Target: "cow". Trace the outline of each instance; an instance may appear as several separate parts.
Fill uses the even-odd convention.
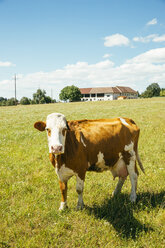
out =
[[[47,116],[46,122],[38,121],[34,123],[34,127],[40,131],[46,131],[47,133],[49,152],[49,159],[54,167],[59,180],[60,189],[62,198],[59,210],[67,209],[67,182],[74,174],[77,180],[76,185],[76,190],[78,194],[78,198],[77,209],[83,209],[84,205],[83,198],[83,193],[85,176],[87,171],[104,172],[102,171],[110,170],[114,178],[118,177],[119,179],[116,187],[113,193],[113,197],[120,192],[127,177],[129,175],[131,183],[131,191],[130,198],[131,202],[136,202],[136,197],[137,181],[139,173],[136,164],[137,159],[140,168],[144,173],[144,169],[138,153],[138,139],[140,130],[132,119],[126,118],[101,119],[91,120],[83,119],[85,120],[77,120],[67,121],[64,115],[60,113],[53,113]]]

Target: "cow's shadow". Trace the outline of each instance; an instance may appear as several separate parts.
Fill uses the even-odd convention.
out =
[[[96,204],[91,207],[86,206],[86,210],[90,215],[94,215],[96,218],[105,220],[107,222],[112,225],[117,232],[119,236],[120,236],[127,239],[134,239],[138,238],[140,233],[153,231],[153,228],[150,226],[142,223],[134,217],[134,212],[143,211],[150,211],[154,208],[158,207],[162,208],[165,207],[165,202],[163,202],[163,198],[165,197],[165,191],[163,191],[159,193],[153,193],[147,192],[145,193],[141,193],[137,195],[137,203],[135,204],[130,203],[128,195],[124,194],[120,194],[117,196],[113,198],[107,199],[104,201],[102,205],[96,205]]]

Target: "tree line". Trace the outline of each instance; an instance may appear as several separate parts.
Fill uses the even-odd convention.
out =
[[[26,97],[22,97],[19,103],[22,105],[37,104],[54,103],[57,101],[48,96],[46,96],[46,91],[44,90],[38,89],[36,93],[33,94],[33,99],[28,98]],[[71,86],[67,86],[62,89],[59,95],[60,100],[67,102],[66,101],[72,102],[79,101],[80,101],[82,96],[79,88],[73,85]],[[142,94],[138,94],[140,98],[148,98],[161,96],[165,96],[165,88],[160,88],[159,84],[157,83],[151,83]],[[11,98],[9,99],[1,97],[0,98],[0,106],[7,106],[16,105],[18,104],[18,100],[15,100],[15,98]]]
[[[19,102],[19,104],[24,105],[37,104],[54,103],[57,101],[48,96],[46,96],[46,91],[44,90],[38,89],[36,93],[33,94],[33,98],[31,99],[27,97],[22,97],[20,101],[18,102],[18,100],[14,98],[7,99],[7,98],[0,97],[0,106],[8,106],[17,105]]]
[[[46,96],[46,91],[44,90],[38,89],[36,93],[33,94],[33,98],[31,99],[26,97],[22,97],[20,101],[18,103],[18,100],[14,98],[15,97],[9,99],[1,97],[0,98],[0,106],[10,106],[19,104],[23,105],[36,104],[55,103],[57,101],[48,96]],[[72,86],[68,86],[62,89],[60,94],[59,96],[60,100],[67,102],[65,101],[67,101],[71,102],[80,101],[82,96],[80,91],[79,88],[73,85]]]

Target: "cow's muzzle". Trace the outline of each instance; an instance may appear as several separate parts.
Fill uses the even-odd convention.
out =
[[[55,146],[51,146],[51,152],[54,154],[59,154],[63,153],[63,146],[61,145],[53,145]]]

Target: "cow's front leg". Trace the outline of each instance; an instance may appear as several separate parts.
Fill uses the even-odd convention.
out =
[[[83,195],[84,184],[84,180],[82,180],[78,175],[77,177],[76,190],[78,194],[78,197],[77,210],[82,210],[84,208]]]
[[[62,199],[61,197],[61,202],[59,210],[63,210],[67,208],[67,182],[63,182],[59,181],[59,182],[61,193]]]

